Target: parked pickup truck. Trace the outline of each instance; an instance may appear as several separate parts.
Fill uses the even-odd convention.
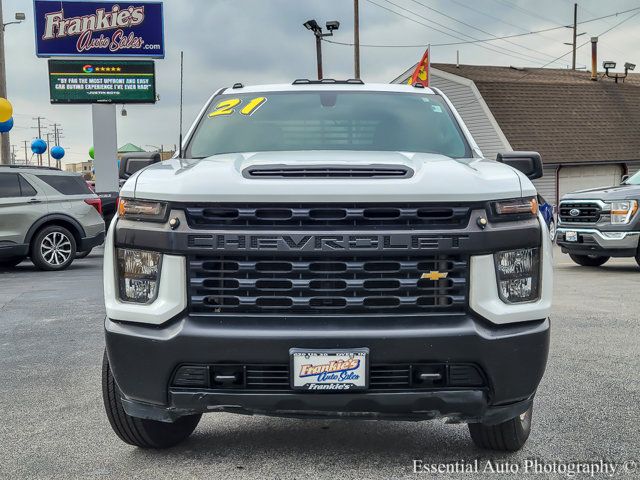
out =
[[[106,352],[103,364],[103,398],[112,428],[123,441],[144,448],[172,447],[190,435],[206,411],[297,417],[420,420],[439,418],[468,423],[471,437],[481,448],[515,451],[523,446],[531,429],[534,396],[547,364],[552,290],[551,241],[530,179],[541,177],[542,164],[538,153],[512,152],[487,161],[448,99],[439,90],[416,86],[364,84],[360,81],[297,81],[292,84],[245,87],[239,84],[216,92],[201,112],[184,143],[182,156],[134,172],[121,190],[118,216],[111,224],[106,241],[104,267]]]
[[[586,190],[571,193],[562,197],[559,207],[559,220],[556,244],[560,245],[563,253],[568,253],[573,261],[582,266],[601,266],[612,257],[634,257],[640,266],[639,240],[640,236],[640,215],[637,214],[640,197],[640,172],[623,181],[619,186]]]

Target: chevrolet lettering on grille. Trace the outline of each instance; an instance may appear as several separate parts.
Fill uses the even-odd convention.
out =
[[[463,243],[470,237],[465,235],[449,236],[397,234],[398,235],[276,235],[208,234],[196,234],[188,236],[188,248],[233,251],[360,251],[366,250],[370,251],[443,249],[444,248],[452,249],[461,248]]]

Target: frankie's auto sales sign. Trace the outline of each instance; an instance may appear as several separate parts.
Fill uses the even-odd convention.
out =
[[[161,2],[127,1],[123,2],[39,0],[34,0],[34,6],[36,37],[36,53],[37,57],[70,56],[98,57],[102,56],[119,57],[129,56],[165,58],[163,19],[163,6]]]

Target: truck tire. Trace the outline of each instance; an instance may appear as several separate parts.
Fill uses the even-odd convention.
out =
[[[602,265],[608,261],[611,258],[607,256],[585,255],[578,255],[570,254],[570,258],[577,264],[583,266],[597,267]]]
[[[75,258],[76,252],[76,242],[72,233],[67,229],[58,225],[50,225],[39,231],[32,240],[30,256],[33,263],[38,269],[48,271],[56,271],[63,270],[69,267]]]
[[[108,419],[113,430],[120,439],[128,444],[142,448],[151,449],[162,449],[175,446],[190,436],[200,421],[201,415],[193,415],[182,417],[172,423],[168,423],[152,420],[136,418],[129,415],[124,411],[121,400],[121,395],[110,369],[106,351],[103,358],[102,373],[102,385],[103,401]]]
[[[474,444],[480,448],[489,450],[514,452],[521,449],[527,441],[531,430],[531,426],[533,405],[531,405],[527,411],[520,415],[505,422],[495,425],[485,425],[478,423],[468,425],[469,431]]]

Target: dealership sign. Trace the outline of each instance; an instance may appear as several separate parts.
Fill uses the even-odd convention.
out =
[[[40,57],[65,56],[84,56],[89,57],[106,56],[117,57],[128,56],[165,58],[163,18],[163,7],[161,2],[151,2],[131,1],[127,2],[34,0],[34,6],[36,37],[36,55]]]
[[[152,60],[89,61],[81,60],[53,60],[49,61],[49,76],[51,103],[156,103],[156,98],[154,64]]]

